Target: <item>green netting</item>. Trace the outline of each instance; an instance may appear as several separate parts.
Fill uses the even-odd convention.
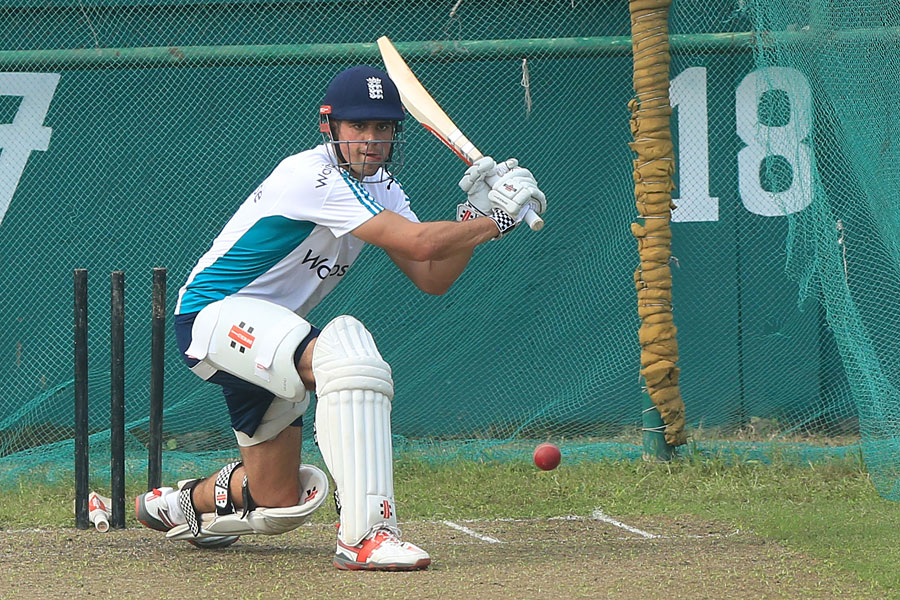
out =
[[[339,287],[309,317],[319,325],[344,312],[366,322],[394,370],[397,393],[392,417],[398,452],[435,459],[523,457],[540,440],[558,441],[568,459],[640,456],[641,396],[633,272],[638,258],[629,226],[635,217],[627,101],[633,96],[628,3],[595,1],[299,2],[102,1],[54,2],[0,0],[0,227],[0,488],[29,473],[50,479],[71,478],[73,449],[72,269],[89,269],[91,462],[95,478],[109,473],[109,273],[126,271],[126,399],[128,471],[145,471],[149,385],[151,267],[168,267],[170,308],[187,273],[234,210],[283,157],[318,143],[317,108],[326,83],[339,69],[363,62],[380,66],[374,39],[388,34],[443,107],[483,151],[499,158],[515,155],[536,173],[551,202],[546,228],[480,247],[469,270],[445,297],[424,296],[376,249],[368,248]],[[673,232],[675,321],[679,329],[681,383],[693,448],[717,452],[726,444],[737,454],[789,451],[801,459],[852,452],[859,442],[880,493],[896,499],[897,413],[896,367],[898,215],[891,196],[898,186],[900,8],[890,1],[849,3],[675,0],[670,16],[673,123],[677,164]],[[164,477],[167,481],[211,469],[236,450],[219,388],[199,381],[181,363],[170,331],[165,371]],[[426,219],[453,218],[463,165],[424,129],[409,125],[406,169],[399,175],[418,215]],[[307,441],[307,460],[319,458]]]
[[[787,66],[805,75],[814,102],[808,143],[812,164],[808,207],[790,215],[787,242],[789,276],[800,284],[800,298],[820,304],[840,354],[846,383],[822,378],[822,399],[850,399],[857,412],[863,452],[879,493],[888,498],[900,499],[898,480],[900,397],[896,359],[899,339],[895,331],[898,306],[898,212],[896,193],[900,186],[898,133],[900,129],[900,57],[900,4],[876,0],[848,6],[788,3],[774,8],[757,1],[747,8],[758,28],[792,32],[774,44],[757,48],[755,56],[758,67]],[[822,418],[813,412],[806,420]]]

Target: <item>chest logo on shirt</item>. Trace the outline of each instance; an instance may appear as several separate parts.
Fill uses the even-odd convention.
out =
[[[350,265],[348,264],[344,265],[338,264],[331,265],[328,258],[323,258],[317,255],[312,257],[312,250],[307,250],[307,253],[301,264],[311,263],[308,268],[316,273],[319,278],[323,280],[329,277],[343,277]]]
[[[239,325],[232,325],[232,326],[227,336],[231,339],[230,346],[232,348],[236,348],[243,354],[247,349],[251,348],[255,340],[255,336],[251,335],[254,329],[253,326],[247,327],[246,323],[242,321]]]

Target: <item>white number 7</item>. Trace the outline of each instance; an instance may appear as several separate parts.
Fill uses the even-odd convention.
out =
[[[57,73],[0,73],[0,95],[21,96],[22,101],[12,123],[0,124],[0,205],[0,224],[5,216],[25,168],[30,153],[35,150],[48,150],[52,128],[42,126],[60,77]]]

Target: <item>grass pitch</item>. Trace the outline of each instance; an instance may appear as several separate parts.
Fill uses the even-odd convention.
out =
[[[126,530],[107,533],[74,530],[71,487],[48,488],[26,484],[0,493],[0,598],[152,596],[158,598],[182,598],[186,589],[214,598],[294,598],[312,593],[322,598],[391,597],[568,598],[891,598],[900,587],[896,533],[900,524],[900,505],[879,498],[859,461],[847,459],[821,464],[734,464],[707,458],[656,464],[637,462],[565,463],[554,471],[542,472],[525,463],[461,463],[436,465],[400,460],[394,474],[404,535],[433,554],[433,568],[421,573],[342,573],[332,567],[334,511],[327,505],[317,513],[314,522],[284,536],[247,536],[230,548],[212,552],[165,540],[161,534],[141,528],[128,513]],[[142,488],[135,481],[128,493],[138,494]],[[99,481],[92,489],[108,492]]]

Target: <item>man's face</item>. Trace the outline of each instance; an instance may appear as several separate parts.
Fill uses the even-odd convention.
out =
[[[337,121],[336,139],[340,142],[339,147],[346,161],[350,162],[349,169],[353,175],[359,179],[374,175],[385,162],[390,155],[394,133],[394,123],[390,121]]]

